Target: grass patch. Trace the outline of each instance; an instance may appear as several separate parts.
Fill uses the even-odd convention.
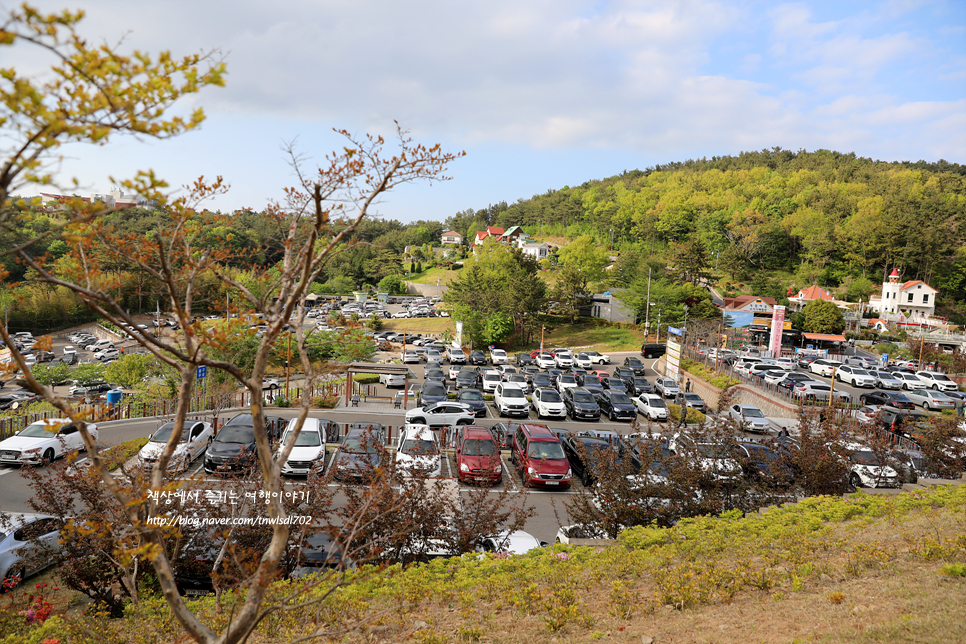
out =
[[[686,358],[682,358],[680,368],[701,380],[717,388],[722,390],[732,385],[740,384],[739,380],[730,377],[723,373],[716,374],[713,369],[710,369],[703,364]]]
[[[448,268],[434,267],[419,273],[413,274],[409,281],[421,284],[433,285],[437,284],[438,279],[440,284],[446,284],[458,278],[460,274],[459,270],[453,271]]]
[[[544,339],[545,348],[564,347],[577,347],[591,349],[601,352],[614,351],[638,351],[644,342],[645,335],[643,330],[635,327],[600,326],[594,323],[560,326],[551,332],[547,332]],[[537,334],[536,341],[522,348],[535,349],[539,348],[539,334]]]

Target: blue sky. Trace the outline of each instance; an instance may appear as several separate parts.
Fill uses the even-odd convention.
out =
[[[882,160],[939,160],[966,163],[966,1],[738,2],[705,0],[584,2],[576,0],[453,2],[431,0],[279,1],[233,0],[142,2],[95,0],[76,5],[42,1],[42,10],[83,7],[89,15],[79,30],[92,41],[125,39],[123,47],[182,54],[218,48],[228,64],[227,86],[204,91],[180,108],[204,107],[209,118],[200,130],[171,141],[153,142],[115,139],[108,147],[69,147],[61,179],[79,178],[86,192],[106,192],[110,176],[121,178],[151,167],[176,189],[200,176],[223,175],[233,189],[208,206],[226,211],[244,207],[260,209],[294,181],[281,146],[297,137],[300,151],[319,160],[341,143],[331,128],[389,134],[396,119],[418,140],[468,154],[451,166],[452,182],[401,187],[378,207],[382,216],[403,220],[446,218],[458,211],[521,198],[655,164],[778,146],[794,150],[827,148]],[[43,57],[6,47],[0,51],[0,65],[42,69]]]

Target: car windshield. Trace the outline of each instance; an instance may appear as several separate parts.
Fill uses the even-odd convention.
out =
[[[889,372],[884,372],[880,371],[875,373],[877,377],[883,380],[892,380],[897,379]]]
[[[576,384],[576,378],[573,376],[566,375],[564,376],[560,376],[559,381],[564,384]]]
[[[763,446],[751,444],[747,444],[745,447],[749,453],[751,459],[762,462],[773,462],[779,460],[779,455],[774,451]]]
[[[360,435],[356,436],[350,436],[345,439],[342,446],[343,451],[354,453],[363,453],[374,454],[378,452],[378,447],[375,438],[371,436]]]
[[[756,408],[744,408],[742,411],[744,417],[760,418],[764,418],[764,414],[760,410]]]
[[[860,450],[852,453],[851,456],[851,460],[855,463],[863,465],[877,466],[881,464],[875,453],[870,450]]]
[[[468,370],[461,370],[458,374],[457,378],[473,379],[477,378],[475,372]]]
[[[491,372],[488,372],[483,375],[484,380],[501,380],[501,376],[499,374]]]
[[[150,437],[150,442],[163,443],[167,443],[175,427],[175,423],[171,422],[164,425]],[[181,442],[186,442],[188,437],[188,431],[186,427],[182,432]]]
[[[662,408],[666,407],[665,403],[664,403],[663,399],[655,397],[650,397],[645,399],[649,406],[653,407]]]
[[[525,396],[522,390],[515,388],[505,388],[503,391],[503,398],[524,398]]]
[[[469,439],[463,442],[463,454],[470,456],[487,456],[497,454],[496,444],[493,440],[477,439]]]
[[[31,437],[44,438],[56,436],[57,425],[49,425],[42,423],[33,423],[19,433],[19,437]]]
[[[463,391],[460,396],[460,400],[464,400],[479,401],[484,399],[481,393],[477,391]]]
[[[296,440],[295,447],[310,446],[321,446],[321,438],[318,432],[309,430],[303,428]],[[282,440],[283,444],[287,441],[292,431],[286,433]]]
[[[630,398],[626,395],[622,393],[613,393],[611,396],[611,400],[613,404],[632,404]]]
[[[575,392],[573,395],[573,400],[578,403],[593,403],[594,399],[592,395],[586,392]]]
[[[677,388],[678,384],[673,380],[664,380],[662,385],[666,388]]]
[[[438,454],[438,450],[434,441],[429,439],[407,439],[400,449],[401,453],[420,455],[434,455]]]
[[[936,400],[945,400],[952,401],[953,399],[944,393],[940,391],[931,391],[929,393],[932,398]]]
[[[422,389],[423,396],[429,395],[433,396],[442,395],[446,394],[444,387],[438,383],[430,382],[426,383]]]
[[[869,373],[863,369],[855,367],[853,367],[852,372],[853,374],[858,375],[869,375]]]
[[[584,386],[592,385],[600,385],[600,381],[598,377],[594,376],[585,376],[584,382]]]
[[[566,457],[560,444],[556,442],[544,441],[534,441],[529,444],[528,451],[528,457],[549,460],[564,460]]]
[[[947,382],[951,382],[951,380],[947,377],[943,375],[939,374],[934,374],[931,376],[933,380]]]
[[[218,433],[215,440],[222,443],[249,444],[254,442],[254,427],[239,425],[240,426],[225,425]]]
[[[549,390],[541,392],[540,396],[540,400],[545,403],[557,403],[561,402],[560,395],[556,391]]]
[[[697,394],[689,393],[685,393],[684,396],[688,401],[701,402],[703,402],[701,398]]]

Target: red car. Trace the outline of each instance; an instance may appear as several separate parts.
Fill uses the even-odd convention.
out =
[[[566,454],[560,441],[554,433],[544,425],[524,424],[518,427],[514,435],[511,454],[511,460],[520,472],[524,486],[541,486],[551,488],[570,487],[573,474]]]
[[[457,437],[456,451],[457,473],[460,481],[468,483],[482,483],[499,484],[502,479],[502,464],[500,448],[490,431],[484,427],[473,425],[468,425],[461,428]]]

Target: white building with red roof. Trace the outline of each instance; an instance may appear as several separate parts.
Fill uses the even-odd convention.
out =
[[[924,323],[934,315],[936,298],[938,291],[921,280],[915,280],[900,282],[900,276],[896,268],[888,277],[888,281],[883,283],[881,297],[871,296],[870,301],[870,308],[882,314],[893,314],[893,317],[899,316],[905,320],[916,321],[920,320]]]

